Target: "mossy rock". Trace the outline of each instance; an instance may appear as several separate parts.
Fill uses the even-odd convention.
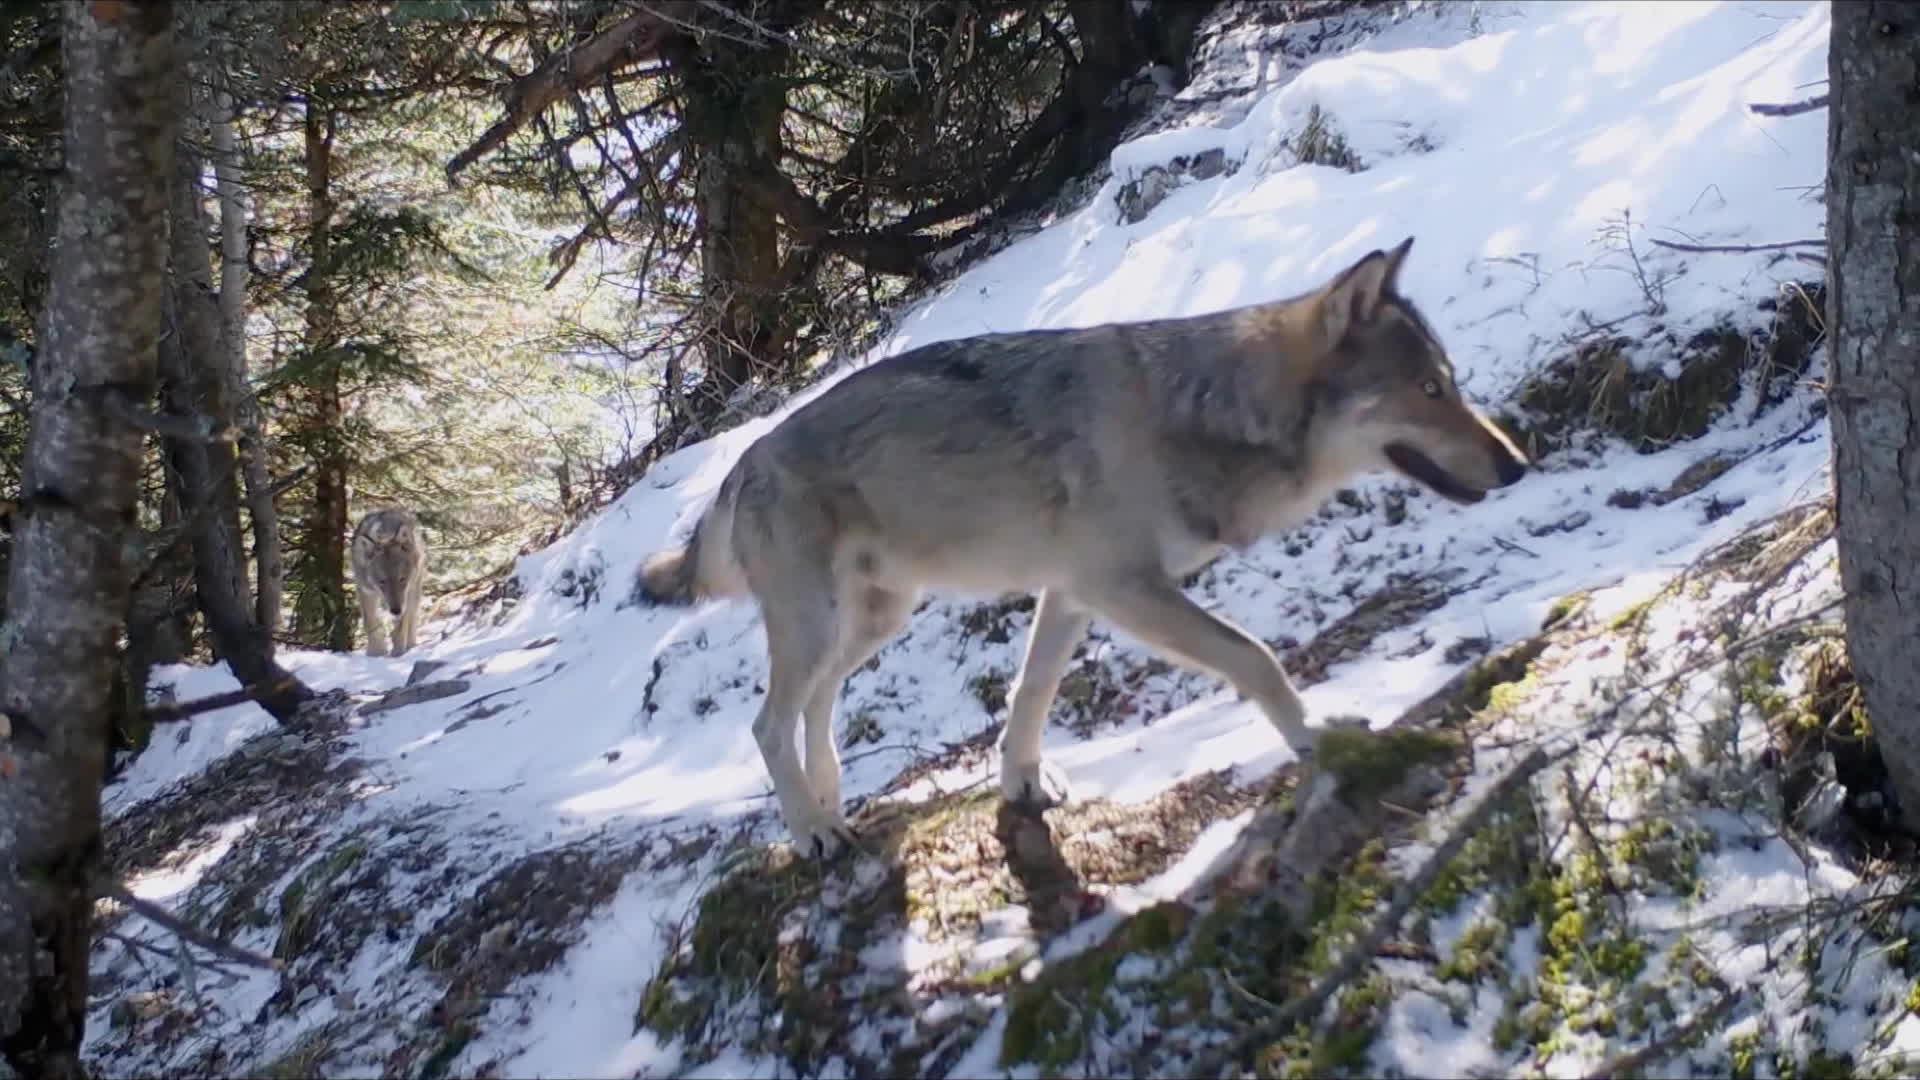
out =
[[[1421,728],[1408,728],[1375,733],[1354,729],[1333,729],[1322,733],[1315,756],[1317,767],[1339,780],[1342,795],[1352,801],[1382,795],[1399,785],[1414,769],[1452,759],[1463,751],[1466,743],[1456,734]]]
[[[1628,337],[1614,336],[1583,343],[1572,354],[1558,358],[1520,388],[1514,399],[1519,414],[1499,417],[1530,453],[1537,456],[1566,447],[1576,432],[1593,431],[1613,435],[1645,454],[1703,435],[1739,396],[1746,374],[1764,361],[1771,368],[1790,370],[1805,361],[1756,347],[1748,334],[1732,326],[1718,326],[1701,331],[1677,347],[1673,376],[1658,368],[1636,368],[1629,356],[1638,343]],[[1792,346],[1806,352],[1806,343],[1796,335]]]

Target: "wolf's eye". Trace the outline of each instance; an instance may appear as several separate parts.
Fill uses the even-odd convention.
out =
[[[1442,396],[1442,389],[1439,383],[1435,380],[1428,379],[1423,385],[1422,390],[1430,398],[1438,398]]]

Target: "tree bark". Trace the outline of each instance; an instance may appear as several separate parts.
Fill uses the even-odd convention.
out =
[[[1874,732],[1908,825],[1920,829],[1920,667],[1913,662],[1920,631],[1920,394],[1920,155],[1920,11],[1910,4],[1860,0],[1832,5],[1828,179],[1830,411],[1833,435],[1839,564],[1843,582],[1849,651]]]
[[[80,1077],[94,878],[100,858],[100,799],[112,683],[131,586],[126,548],[138,495],[143,432],[127,418],[154,394],[167,240],[167,189],[180,117],[170,2],[69,2],[62,11],[65,84],[64,155],[52,289],[34,372],[34,393],[18,540],[9,576],[9,618],[0,653],[0,693],[9,732],[0,745],[0,835],[11,838],[0,862],[0,1071],[31,1077]]]
[[[151,668],[184,660],[192,641],[190,615],[195,590],[193,586],[194,568],[185,548],[170,541],[184,521],[179,475],[175,469],[166,468],[165,488],[160,499],[160,530],[139,536],[134,545],[138,550],[125,636],[126,643],[115,690],[119,695],[112,712],[111,749],[138,753],[149,743],[153,723],[145,708]],[[107,767],[112,774],[111,756]]]
[[[224,90],[214,95],[210,125],[220,212],[221,268],[219,287],[221,334],[235,424],[241,434],[241,454],[256,565],[255,620],[269,637],[281,628],[284,568],[277,507],[271,493],[272,486],[258,400],[252,388],[247,359],[246,294],[249,265],[246,229],[246,193],[237,173],[239,164],[233,124],[233,102]]]
[[[700,234],[702,294],[706,301],[701,346],[705,376],[690,396],[691,420],[701,428],[720,414],[731,394],[739,387],[774,372],[792,330],[779,302],[782,286],[778,223],[774,207],[756,195],[756,177],[778,169],[786,96],[780,75],[788,57],[786,47],[774,44],[741,45],[717,37],[701,42],[674,38],[666,47],[684,86],[685,127],[698,156],[694,205]]]
[[[276,663],[272,635],[255,621],[247,581],[235,446],[224,438],[167,437],[165,443],[169,459],[180,478],[187,513],[198,599],[217,652],[244,687],[253,688],[260,703],[282,723],[291,723],[311,692]],[[201,162],[184,146],[178,153],[172,193],[172,330],[160,347],[167,410],[175,415],[204,418],[215,428],[230,427],[233,413],[229,359],[222,344],[219,312],[211,282],[207,223],[197,186]]]
[[[335,118],[330,110],[310,97],[305,110],[304,141],[309,218],[304,349],[313,365],[313,374],[305,386],[300,435],[313,465],[313,498],[301,542],[301,591],[295,623],[301,639],[339,652],[352,649],[353,627],[346,599],[346,544],[348,524],[348,474],[350,463],[344,439],[344,412],[339,362],[339,298],[333,282],[332,251],[335,208],[331,179]]]

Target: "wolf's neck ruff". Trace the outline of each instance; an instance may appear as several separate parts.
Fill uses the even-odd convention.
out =
[[[1290,356],[1284,351],[1302,347],[1290,338],[1271,342],[1237,332],[1247,318],[1240,310],[1199,318],[1130,327],[1140,348],[1143,373],[1169,431],[1227,443],[1262,447],[1274,455],[1277,463],[1302,464],[1306,451],[1306,434],[1314,409],[1312,380],[1301,377],[1300,364],[1310,358]]]

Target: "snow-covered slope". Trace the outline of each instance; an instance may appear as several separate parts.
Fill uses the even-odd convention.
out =
[[[90,1049],[103,1073],[284,1069],[353,1073],[491,1070],[501,1075],[656,1075],[687,1065],[685,1042],[636,1023],[653,977],[681,946],[695,902],[751,843],[782,839],[750,726],[763,674],[762,633],[750,604],[655,612],[623,605],[637,562],[687,529],[742,449],[780,420],[779,413],[672,456],[605,512],[517,567],[521,596],[484,620],[434,625],[418,655],[399,660],[294,653],[286,659],[310,683],[372,702],[428,659],[446,697],[351,716],[335,730],[277,737],[259,709],[235,707],[165,731],[108,794],[117,861],[142,894],[285,961],[284,973],[199,971],[185,987],[175,964],[119,939],[102,942]],[[1449,4],[1417,11],[1246,102],[1233,126],[1161,132],[1118,149],[1111,180],[1088,205],[961,275],[901,318],[877,356],[983,332],[1192,314],[1299,293],[1373,248],[1417,238],[1401,282],[1450,346],[1468,397],[1504,409],[1554,361],[1617,338],[1627,377],[1673,378],[1729,333],[1766,341],[1796,282],[1819,272],[1783,254],[1688,254],[1656,243],[1749,244],[1820,236],[1824,114],[1766,119],[1746,105],[1799,98],[1826,73],[1825,4]],[[1192,590],[1203,602],[1276,644],[1307,644],[1390,589],[1415,591],[1423,601],[1326,661],[1304,697],[1315,714],[1359,713],[1384,726],[1489,651],[1533,635],[1560,597],[1602,589],[1596,611],[1629,609],[1714,545],[1826,490],[1827,448],[1817,393],[1791,379],[1764,389],[1753,374],[1706,434],[1648,454],[1609,440],[1578,440],[1520,485],[1462,509],[1384,477],[1368,480],[1306,527],[1218,563]],[[1019,607],[943,596],[848,686],[841,710],[848,799],[926,805],[992,777],[989,742],[1027,625]],[[1244,792],[1292,758],[1268,726],[1211,680],[1166,669],[1099,625],[1048,737],[1049,753],[1091,805],[1154,806],[1228,768]],[[1223,794],[1172,850],[1128,884],[1098,890],[1100,913],[1056,936],[1005,896],[960,946],[914,930],[864,959],[911,972],[1073,954],[1142,906],[1183,896],[1252,813],[1247,798]],[[1499,997],[1455,1027],[1437,1006],[1396,1005],[1373,1062],[1412,1073],[1515,1068],[1525,1058],[1484,1047]],[[1006,996],[992,991],[964,1003],[979,1014],[937,1062],[963,1076],[999,1068]],[[708,1076],[791,1071],[746,1031],[708,1031]],[[1123,223],[1121,194],[1157,166],[1169,191],[1136,222]],[[232,687],[223,670],[164,672],[182,700]],[[1653,500],[1691,466],[1710,457],[1726,467],[1704,487]],[[1576,1070],[1606,1049],[1566,1044],[1541,1058]],[[1168,164],[1216,150],[1220,172],[1199,180]],[[129,919],[116,933],[172,950],[164,931]],[[929,997],[923,1025],[939,1030],[953,998]],[[1758,853],[1728,880],[1776,874]]]

